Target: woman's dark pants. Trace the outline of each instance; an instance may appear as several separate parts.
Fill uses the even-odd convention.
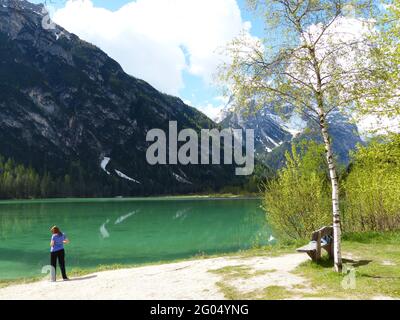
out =
[[[56,275],[57,259],[60,266],[61,271],[63,279],[67,279],[66,271],[65,266],[65,253],[64,249],[62,250],[54,252],[51,252],[51,262],[52,270],[51,275],[52,281],[55,281],[56,279]]]

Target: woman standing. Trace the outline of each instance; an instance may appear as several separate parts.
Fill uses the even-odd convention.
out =
[[[52,268],[51,277],[52,281],[56,281],[56,275],[57,259],[60,266],[61,271],[64,282],[68,280],[66,273],[65,264],[65,257],[64,244],[68,244],[69,242],[68,238],[67,238],[66,234],[62,233],[60,229],[56,226],[54,226],[50,229],[52,233],[50,245],[51,249],[51,264]]]

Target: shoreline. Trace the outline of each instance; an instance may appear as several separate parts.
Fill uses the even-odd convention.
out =
[[[267,256],[274,257],[284,254],[293,253],[295,246],[271,245],[259,248],[248,249],[230,252],[212,254],[196,255],[189,257],[169,260],[165,260],[136,264],[122,264],[100,265],[96,267],[88,268],[72,268],[67,274],[73,277],[80,277],[96,273],[110,271],[116,271],[124,269],[128,269],[164,265],[210,259],[230,257],[235,256],[239,256],[244,258],[249,257]],[[36,283],[42,281],[48,277],[47,275],[40,275],[36,276],[11,279],[0,279],[0,289],[15,285]]]
[[[313,263],[306,254],[294,252],[300,243],[269,246],[229,253],[204,256],[194,256],[189,258],[138,265],[112,265],[83,270],[71,270],[69,274],[72,280],[68,282],[59,281],[55,283],[48,282],[45,276],[32,279],[23,279],[12,281],[0,281],[0,299],[61,299],[88,299],[171,300],[219,300],[223,299],[236,300],[321,299],[325,300],[340,299],[353,300],[376,299],[385,300],[400,299],[400,283],[392,280],[400,276],[400,231],[383,233],[346,234],[343,241],[343,257],[348,270],[356,270],[354,288],[349,288],[346,284],[351,273],[334,273],[333,264],[325,254],[320,263]]]
[[[100,202],[104,201],[111,202],[109,201],[122,202],[147,201],[189,201],[193,200],[197,201],[218,200],[261,200],[263,196],[259,195],[244,195],[222,194],[211,194],[209,195],[187,195],[165,196],[134,197],[122,197],[100,198],[60,198],[26,199],[8,199],[0,200],[0,204],[29,203],[40,203],[67,202],[65,203],[72,202],[76,203],[83,202]]]
[[[115,299],[130,300],[155,299],[165,300],[169,299],[182,300],[218,300],[229,299],[229,295],[225,291],[224,284],[227,279],[240,291],[255,292],[262,289],[267,285],[273,286],[280,285],[292,288],[307,281],[300,276],[291,273],[297,266],[308,259],[305,255],[292,253],[276,256],[265,256],[250,255],[246,256],[235,254],[216,257],[198,258],[182,261],[134,267],[125,266],[114,270],[106,270],[86,273],[78,276],[71,277],[70,281],[64,282],[60,280],[54,283],[50,282],[48,278],[43,278],[38,281],[13,284],[0,288],[0,300],[37,300],[46,300]],[[231,272],[235,272],[240,272],[239,278],[231,277]],[[245,274],[246,282],[241,281],[241,276]]]

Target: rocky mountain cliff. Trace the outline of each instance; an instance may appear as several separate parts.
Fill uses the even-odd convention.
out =
[[[303,139],[311,139],[322,142],[321,135],[317,124],[308,117],[297,114],[292,108],[288,108],[282,112],[278,114],[272,106],[266,106],[255,112],[250,110],[247,114],[235,112],[228,112],[225,119],[221,123],[222,127],[227,127],[248,129],[255,129],[255,139],[256,157],[260,162],[265,164],[273,169],[277,169],[284,165],[285,159],[285,152],[290,149],[293,142]],[[332,137],[335,154],[338,156],[338,162],[345,165],[349,163],[349,151],[354,150],[357,144],[362,142],[356,125],[352,123],[342,114],[335,112],[328,118],[330,126],[329,130]]]
[[[125,73],[119,65],[98,48],[84,41],[60,27],[49,22],[42,5],[35,5],[23,0],[0,0],[0,155],[34,168],[41,173],[48,173],[55,177],[69,176],[83,187],[82,195],[131,195],[214,190],[235,180],[232,167],[220,166],[151,166],[147,164],[145,154],[150,143],[146,143],[146,134],[150,129],[159,128],[168,132],[168,121],[178,121],[179,128],[214,128],[216,124],[195,109],[186,105],[179,99],[159,92],[148,84]]]

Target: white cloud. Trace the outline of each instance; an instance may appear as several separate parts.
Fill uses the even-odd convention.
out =
[[[191,100],[185,100],[184,102],[189,105],[191,105],[195,107],[206,115],[211,119],[217,123],[223,120],[226,116],[227,110],[229,110],[229,104],[230,100],[229,97],[223,96],[217,96],[212,99],[212,102],[207,101],[204,103],[197,104],[197,105],[192,103]]]
[[[368,115],[360,118],[357,122],[358,129],[363,139],[370,137],[376,134],[385,134],[391,132],[400,133],[400,117],[391,117],[393,118],[385,117],[379,117],[372,115]]]
[[[180,89],[184,88],[183,74],[185,70],[194,75],[199,76],[206,82],[210,82],[217,66],[221,63],[222,57],[217,54],[217,50],[238,35],[243,29],[249,30],[251,26],[249,22],[244,22],[241,17],[241,13],[236,0],[137,0],[129,3],[114,12],[101,8],[94,7],[92,0],[69,0],[64,7],[56,11],[53,15],[54,21],[83,39],[96,45],[120,63],[127,73],[147,81],[160,90],[173,95],[178,95]]]
[[[223,112],[225,105],[216,106],[210,103],[207,103],[207,104],[199,106],[194,106],[206,115],[212,120],[216,122],[223,120]]]

